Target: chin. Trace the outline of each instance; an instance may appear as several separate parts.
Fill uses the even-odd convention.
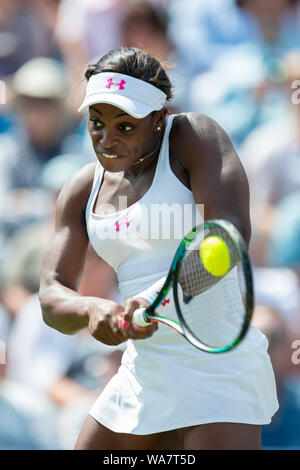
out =
[[[98,160],[103,168],[107,171],[112,172],[118,172],[126,170],[131,164],[126,157],[122,157],[115,159],[108,159],[104,157],[98,157]]]

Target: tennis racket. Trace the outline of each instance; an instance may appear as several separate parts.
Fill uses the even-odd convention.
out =
[[[153,322],[158,322],[167,325],[182,335],[193,345],[203,351],[211,353],[221,353],[232,350],[240,343],[247,333],[252,316],[254,301],[251,263],[248,258],[246,245],[238,230],[229,222],[224,220],[210,220],[196,227],[183,238],[177,250],[171,265],[166,281],[155,299],[149,307],[136,309],[133,314],[132,323],[141,326],[146,326]],[[206,260],[200,254],[200,249],[210,237],[217,237],[224,251],[225,246],[227,258],[226,273],[211,274],[212,270],[208,269]],[[171,298],[177,315],[176,320],[157,313],[156,309],[169,302]],[[218,263],[223,265],[219,255]]]

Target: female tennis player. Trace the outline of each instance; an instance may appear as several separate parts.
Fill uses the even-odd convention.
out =
[[[94,338],[108,345],[116,345],[128,341],[118,373],[112,378],[91,409],[76,444],[77,449],[260,449],[261,425],[269,423],[278,406],[273,372],[267,351],[267,339],[253,326],[240,346],[229,353],[214,355],[200,351],[167,326],[152,324],[144,328],[132,325],[133,310],[150,305],[145,299],[168,270],[180,239],[173,234],[179,217],[170,222],[171,235],[163,236],[163,217],[157,217],[157,207],[178,208],[204,206],[205,219],[226,219],[235,225],[248,243],[250,238],[249,197],[247,178],[228,136],[212,119],[197,113],[168,114],[167,105],[172,96],[170,82],[162,65],[148,53],[134,48],[121,48],[104,56],[86,71],[87,84],[86,95],[80,109],[89,108],[89,130],[97,160],[77,172],[64,187],[57,202],[55,235],[45,254],[41,279],[40,297],[45,323],[66,334],[74,334],[86,326]],[[118,275],[119,285],[125,304],[121,305],[111,300],[80,296],[76,291],[89,240],[97,253],[113,267]],[[149,236],[140,228],[145,222],[145,214],[151,214]],[[185,226],[185,232],[193,228]]]

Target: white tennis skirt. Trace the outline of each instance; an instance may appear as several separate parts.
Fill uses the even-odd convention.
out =
[[[247,423],[257,425],[269,424],[278,407],[276,388],[273,370],[267,350],[268,344],[266,337],[252,325],[244,341],[232,351],[219,354],[212,354],[200,351],[168,327],[160,324],[158,329],[151,338],[135,341],[128,341],[118,373],[111,379],[89,412],[93,418],[114,432],[141,435],[157,433],[184,427],[217,422]]]

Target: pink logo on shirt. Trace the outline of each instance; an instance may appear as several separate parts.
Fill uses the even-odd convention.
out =
[[[160,304],[164,307],[167,303],[168,305],[170,303],[170,299],[166,299]],[[160,292],[161,291],[157,291],[156,294],[159,294]]]
[[[111,81],[114,79],[110,78],[107,81],[108,85],[107,83],[106,88],[109,88],[110,89],[112,85],[117,86],[119,86],[119,90],[123,90],[124,88],[124,84],[126,84],[126,81],[122,79],[120,83]]]
[[[130,222],[129,222],[127,217],[126,216],[125,222],[124,222],[120,224],[119,223],[117,220],[114,224],[116,228],[116,231],[119,232],[120,232],[121,226],[123,225],[127,226],[125,227],[128,228],[130,224]]]

